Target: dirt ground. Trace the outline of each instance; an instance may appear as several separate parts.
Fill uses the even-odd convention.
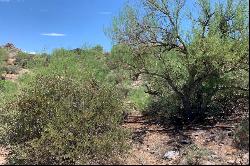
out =
[[[6,159],[8,152],[6,148],[0,146],[0,165],[2,165],[6,164]]]
[[[191,145],[195,145],[207,152],[205,155],[200,155],[198,159],[196,164],[205,165],[244,165],[249,164],[249,152],[247,151],[237,149],[234,145],[233,140],[232,132],[233,128],[224,128],[222,124],[218,124],[214,127],[202,129],[203,128],[195,128],[186,130],[176,133],[171,127],[167,129],[160,126],[156,124],[149,124],[148,119],[137,113],[134,115],[130,115],[127,121],[124,125],[124,127],[131,130],[133,134],[130,144],[131,144],[132,148],[127,156],[123,160],[123,164],[130,165],[186,165],[191,163],[187,158],[187,152],[192,158],[192,153],[196,153],[193,151],[186,151]],[[167,159],[163,157],[166,152],[173,151],[178,152],[178,155],[173,158]]]
[[[130,141],[131,149],[128,153],[122,160],[122,164],[129,165],[186,165],[190,163],[188,156],[192,156],[195,164],[206,165],[245,165],[249,164],[249,151],[240,150],[234,146],[233,135],[234,126],[229,124],[219,123],[211,127],[198,127],[184,130],[177,132],[171,127],[166,128],[160,125],[151,123],[148,118],[135,111],[131,113],[123,126],[123,127],[132,131],[132,137]],[[0,165],[6,164],[6,158],[8,154],[8,150],[0,145]],[[22,69],[20,73],[15,75],[6,75],[6,79],[14,81],[21,75],[29,71]],[[205,153],[200,153],[196,154],[196,151],[186,151],[191,145],[195,145],[201,149],[201,152],[207,152]],[[170,151],[175,152],[178,154],[169,159],[164,158],[164,155]],[[142,83],[139,81],[134,83],[134,86],[138,86]],[[13,56],[9,57],[13,59]],[[12,63],[7,65],[13,65]],[[198,157],[194,159],[194,156]]]
[[[171,128],[167,129],[155,124],[149,124],[147,119],[138,113],[130,115],[127,121],[123,126],[128,129],[133,133],[130,143],[132,147],[128,154],[122,160],[122,164],[127,165],[185,165],[189,164],[184,154],[185,148],[189,146],[190,144],[194,144],[208,151],[208,154],[200,159],[199,164],[204,165],[245,165],[249,164],[249,152],[237,149],[233,144],[233,139],[231,135],[232,130],[227,130],[215,127],[208,129],[192,129],[177,133]],[[6,159],[8,152],[6,148],[0,147],[0,165],[6,164]],[[164,154],[169,151],[178,151],[179,155],[172,159],[163,159]]]

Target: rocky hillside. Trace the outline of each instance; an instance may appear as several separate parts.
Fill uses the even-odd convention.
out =
[[[28,70],[23,68],[17,62],[19,52],[20,53],[22,53],[22,51],[14,46],[14,44],[10,43],[8,43],[1,47],[1,48],[5,50],[6,56],[5,63],[3,69],[4,72],[3,73],[1,76],[2,79],[7,80],[15,81],[19,76],[27,72],[28,72]]]

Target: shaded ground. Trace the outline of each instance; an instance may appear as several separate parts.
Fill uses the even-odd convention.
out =
[[[219,165],[224,164],[228,165],[237,164],[249,164],[249,152],[237,149],[234,145],[233,140],[233,133],[234,127],[219,123],[217,125],[209,127],[196,127],[188,129],[178,132],[175,131],[173,127],[166,128],[159,125],[150,123],[149,119],[141,115],[137,112],[130,114],[128,119],[124,125],[124,127],[132,130],[133,135],[130,143],[132,148],[128,155],[127,155],[123,161],[123,164],[146,165],[171,165],[188,164],[187,157],[185,153],[187,148],[191,145],[196,145],[201,148],[208,153],[200,158],[199,164],[205,165],[214,164]],[[175,151],[180,154],[170,159],[164,159],[164,154],[170,151]],[[187,152],[191,154],[196,152],[189,151]]]
[[[128,118],[123,126],[126,128],[131,130],[133,134],[130,143],[132,147],[127,156],[123,160],[122,164],[129,165],[173,165],[188,164],[186,159],[185,150],[189,145],[194,144],[198,146],[207,150],[208,154],[202,157],[199,164],[206,165],[212,164],[221,165],[231,165],[236,164],[241,165],[245,165],[249,163],[249,152],[237,149],[233,143],[233,139],[232,132],[234,128],[232,127],[224,127],[229,125],[221,124],[217,124],[216,126],[209,128],[195,127],[192,129],[184,130],[176,133],[173,127],[166,128],[159,125],[150,123],[150,121],[147,117],[143,116],[138,112],[134,112],[128,116]],[[0,147],[0,165],[5,164],[8,152],[6,148]],[[179,155],[174,158],[170,159],[163,159],[164,154],[169,151],[178,151]],[[193,153],[190,150],[189,153]]]
[[[141,112],[133,111],[128,117],[123,127],[130,130],[133,133],[130,141],[131,149],[126,157],[123,158],[123,164],[130,165],[173,165],[188,164],[187,151],[189,155],[196,152],[186,150],[191,145],[195,145],[207,151],[206,155],[200,156],[201,158],[199,164],[207,165],[212,164],[220,165],[224,164],[228,165],[239,164],[249,164],[249,151],[240,150],[234,146],[233,139],[233,132],[236,124],[240,121],[239,115],[235,114],[225,122],[220,122],[212,126],[193,126],[177,132],[173,126],[163,126],[153,122],[148,117],[141,115]],[[27,72],[29,70],[21,69],[18,74],[7,74],[3,77],[7,80],[15,81],[22,74]],[[7,149],[0,145],[0,165],[6,164],[6,158],[8,153]],[[11,52],[8,57],[6,64],[12,66],[15,62],[15,53]],[[179,154],[170,159],[164,158],[164,155],[170,151],[178,152]],[[133,83],[132,87],[137,88],[143,83],[140,79]]]

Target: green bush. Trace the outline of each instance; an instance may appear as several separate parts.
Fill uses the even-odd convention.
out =
[[[2,48],[0,48],[0,78],[1,76],[4,71],[5,59],[6,61],[7,56],[6,51]],[[1,77],[0,79],[1,81]]]
[[[148,105],[150,101],[150,96],[146,93],[144,92],[144,88],[140,87],[141,88],[131,90],[128,96],[128,97],[130,100],[134,105],[136,109],[140,111],[144,111]]]
[[[19,96],[17,101],[7,109],[15,110],[18,116],[13,121],[12,127],[9,131],[8,136],[11,145],[12,153],[9,159],[9,163],[14,164],[102,164],[115,162],[118,156],[124,152],[127,148],[126,144],[127,132],[122,129],[120,125],[122,118],[123,107],[120,94],[116,88],[107,86],[99,83],[93,79],[80,82],[64,75],[52,75],[48,76],[37,76],[36,81]]]
[[[186,149],[184,151],[184,155],[188,165],[200,165],[202,160],[209,155],[209,151],[207,149],[196,146],[198,145],[193,144],[186,147]]]
[[[244,119],[238,126],[235,132],[234,137],[234,141],[237,147],[241,148],[242,149],[249,149],[249,119]]]
[[[21,52],[20,51],[16,57],[15,65],[19,66],[19,67],[32,69],[46,66],[48,65],[49,61],[50,58],[48,54],[44,53],[40,55],[33,55]]]
[[[13,118],[12,110],[7,111],[3,108],[6,107],[7,103],[11,103],[15,98],[18,93],[17,84],[13,83],[15,82],[4,80],[0,80],[0,144],[2,144],[6,143],[7,139],[6,138],[6,132],[10,130],[8,123],[11,118],[12,120],[12,116]]]
[[[18,74],[20,70],[20,68],[19,67],[14,65],[15,66],[6,66],[3,68],[6,73],[9,74]]]
[[[27,64],[26,68],[32,69],[44,67],[48,66],[50,61],[50,57],[48,55],[44,54],[40,55],[36,55],[31,59],[33,60],[28,61]]]
[[[30,55],[26,53],[20,52],[19,52],[16,57],[16,59],[15,64],[19,66],[19,67],[26,68],[27,68],[28,64],[28,62],[33,60],[34,55]]]

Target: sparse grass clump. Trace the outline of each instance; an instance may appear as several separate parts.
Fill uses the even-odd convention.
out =
[[[207,149],[198,147],[197,145],[193,144],[192,144],[187,147],[186,148],[184,152],[185,158],[186,160],[188,165],[200,165],[202,160],[207,156],[209,155],[209,151]]]

